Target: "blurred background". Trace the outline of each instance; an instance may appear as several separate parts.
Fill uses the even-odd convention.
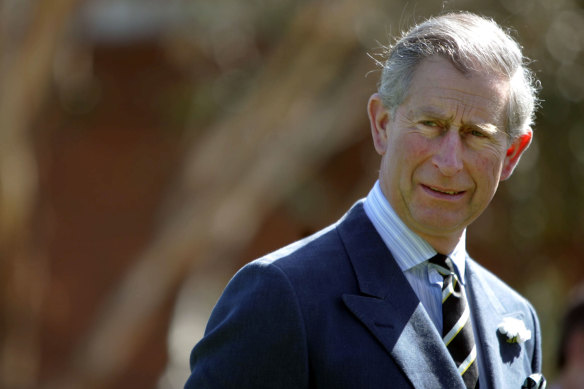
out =
[[[534,142],[511,179],[502,185],[491,206],[468,231],[469,253],[532,301],[540,316],[544,339],[544,374],[554,379],[559,319],[569,292],[583,278],[584,228],[584,11],[577,0],[460,0],[456,1],[202,0],[1,0],[0,5],[0,388],[181,388],[188,375],[188,354],[202,334],[210,310],[232,274],[246,262],[336,221],[357,199],[364,197],[376,179],[379,160],[371,144],[365,105],[380,76],[374,60],[391,37],[426,17],[446,10],[465,9],[495,18],[501,25],[512,28],[542,83],[543,108],[538,113]]]

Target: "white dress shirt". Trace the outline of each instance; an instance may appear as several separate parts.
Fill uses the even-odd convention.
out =
[[[385,197],[378,180],[364,201],[364,209],[375,228],[385,243],[435,325],[440,335],[442,334],[442,288],[443,278],[435,268],[429,266],[428,260],[438,253],[423,239],[417,235],[406,226],[397,215]],[[443,253],[451,259],[458,277],[462,285],[466,285],[465,278],[465,265],[467,256],[466,247],[466,229],[455,247],[451,253]],[[481,342],[476,341],[477,337],[476,327],[473,326],[478,361],[480,386],[485,387],[484,379],[485,375],[484,367],[481,361],[483,359]],[[468,301],[471,311],[473,305]]]
[[[436,269],[428,266],[428,260],[438,253],[423,239],[410,230],[401,220],[394,211],[385,197],[380,187],[378,180],[364,201],[364,209],[372,223],[390,251],[438,330],[439,334],[442,334],[442,286],[443,278]],[[443,253],[451,259],[460,282],[465,286],[465,264],[466,260],[465,235],[464,231],[459,242],[451,253]]]

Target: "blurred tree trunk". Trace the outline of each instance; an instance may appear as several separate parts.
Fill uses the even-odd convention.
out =
[[[148,324],[161,308],[175,293],[186,274],[213,257],[227,261],[250,240],[266,213],[302,181],[311,175],[332,155],[361,137],[358,131],[365,123],[365,103],[374,85],[365,76],[372,64],[363,51],[354,34],[352,20],[367,7],[363,2],[310,2],[296,15],[287,35],[272,54],[256,87],[247,94],[233,113],[207,130],[191,149],[185,161],[183,174],[169,197],[164,219],[156,236],[108,299],[92,329],[73,356],[68,371],[46,387],[71,388],[106,388],[128,365],[147,336]]]
[[[45,259],[33,239],[33,213],[36,205],[37,185],[36,165],[30,128],[31,123],[47,90],[53,56],[64,27],[75,5],[76,0],[54,0],[49,1],[2,4],[0,48],[2,54],[0,65],[0,283],[1,287],[0,362],[0,386],[4,388],[26,388],[35,386],[39,355],[38,331],[43,288],[48,278]],[[26,9],[26,15],[21,14]]]

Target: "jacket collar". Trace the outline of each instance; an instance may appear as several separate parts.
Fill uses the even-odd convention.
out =
[[[360,294],[344,294],[343,300],[348,308],[383,346],[403,371],[415,387],[428,387],[432,385],[436,387],[463,388],[463,383],[448,352],[431,320],[403,274],[363,210],[362,203],[357,203],[336,228],[344,244],[357,278]]]

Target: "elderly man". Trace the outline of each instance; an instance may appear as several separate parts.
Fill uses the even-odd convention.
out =
[[[195,346],[191,356],[191,374],[185,388],[336,388],[476,388],[521,388],[523,384],[546,385],[538,374],[541,368],[541,342],[538,318],[531,304],[467,255],[465,244],[465,229],[483,212],[496,192],[499,182],[508,178],[531,141],[537,87],[518,44],[493,21],[468,13],[451,13],[428,20],[406,32],[388,52],[378,90],[367,103],[374,147],[381,156],[380,177],[366,198],[358,202],[340,221],[316,234],[248,264],[233,277],[213,311],[203,339]]]

